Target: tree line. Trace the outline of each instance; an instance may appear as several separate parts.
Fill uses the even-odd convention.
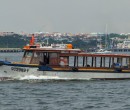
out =
[[[0,36],[0,48],[23,48],[23,45],[24,47],[27,43],[28,45],[31,38],[29,37],[16,34],[15,34],[13,35]],[[72,44],[74,48],[86,49],[91,48],[96,48],[97,46],[97,42],[99,42],[95,39],[92,39],[87,42],[82,40],[78,37],[76,36],[74,40],[71,42],[68,41],[70,40],[65,40],[59,41],[55,40],[50,37],[48,40],[48,41],[50,44],[57,43],[68,43],[66,44],[70,43]],[[113,34],[114,33],[107,35],[108,36],[107,38],[107,42],[110,43],[112,38],[114,39],[115,38],[122,38],[124,39],[129,37],[125,35]],[[107,36],[103,35],[105,36],[101,36],[102,44],[106,45],[105,44],[105,37]],[[38,38],[37,36],[37,41],[40,42],[44,42],[44,39],[39,36]]]

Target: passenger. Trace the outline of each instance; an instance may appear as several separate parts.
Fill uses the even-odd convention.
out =
[[[115,63],[114,62],[111,66],[113,69],[115,67]]]
[[[40,61],[39,60],[39,65],[44,65],[44,62]]]
[[[120,68],[121,67],[121,63],[117,63],[116,62],[115,67]]]
[[[90,65],[87,65],[87,67],[90,67]]]
[[[114,64],[110,67],[119,68],[121,67],[121,63],[112,63]]]
[[[46,65],[47,63],[47,58],[45,54],[44,57],[44,61],[40,61],[39,64],[42,65]]]
[[[46,64],[44,65],[49,64],[49,59],[45,54],[44,57],[44,64]]]

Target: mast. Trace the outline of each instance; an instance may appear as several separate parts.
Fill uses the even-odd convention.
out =
[[[100,33],[100,50],[102,47],[102,42],[101,44],[102,40],[101,35]]]
[[[48,37],[47,39],[47,46],[49,46]]]
[[[107,25],[106,23],[105,34],[105,49],[109,49],[108,48],[107,36],[108,32],[107,34]]]

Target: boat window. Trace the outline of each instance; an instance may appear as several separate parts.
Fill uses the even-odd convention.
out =
[[[34,61],[40,64],[40,65],[44,65],[49,64],[49,61],[50,57],[48,56],[50,56],[48,52],[34,52],[33,60],[31,61]]]
[[[34,57],[36,57],[40,56],[40,53],[38,52],[34,52]]]
[[[38,52],[34,52],[33,55],[31,62],[33,64],[39,64],[39,61],[42,61],[43,57],[39,55],[41,54]]]
[[[58,53],[49,53],[50,58],[49,59],[50,62],[48,63],[51,65],[58,65],[58,61],[59,61],[58,57]]]
[[[31,57],[33,53],[31,52],[33,51],[28,51],[25,53],[25,57]]]
[[[74,57],[70,56],[69,59],[69,66],[73,66],[74,64]]]

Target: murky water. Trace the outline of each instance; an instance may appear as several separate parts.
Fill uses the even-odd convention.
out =
[[[33,81],[11,81],[1,82],[0,85],[0,109],[3,110],[129,110],[130,108],[130,87],[129,89],[130,81],[128,80],[107,81],[39,81],[41,82],[34,80],[36,81],[31,80]]]
[[[99,81],[101,80],[89,81],[79,81],[81,80],[76,81],[72,81],[66,80],[62,81],[58,80],[40,80],[28,79],[30,80],[10,81],[1,81],[0,84],[0,110],[130,110],[130,80],[105,80]],[[22,53],[4,53],[0,54],[0,59],[4,59],[6,58],[10,60],[11,61],[15,61],[20,60]]]

